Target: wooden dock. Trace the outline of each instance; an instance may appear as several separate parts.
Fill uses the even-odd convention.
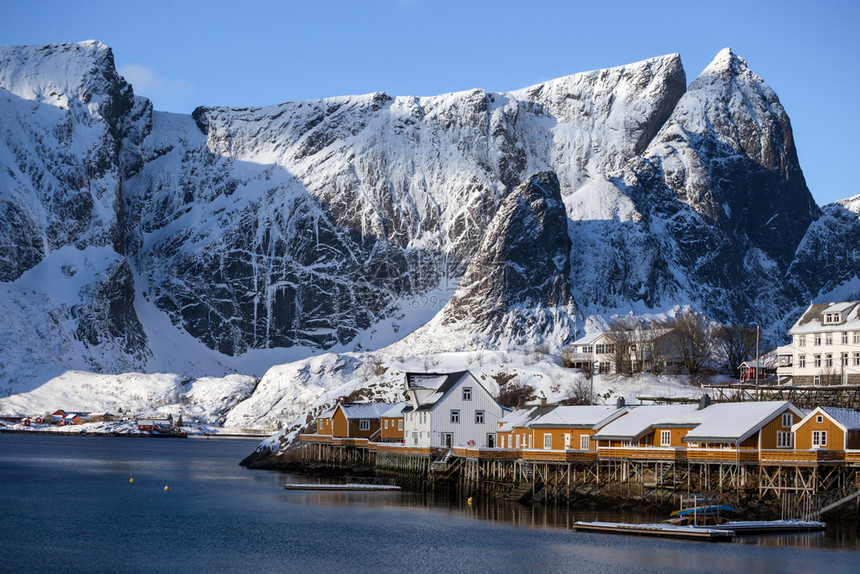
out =
[[[575,531],[635,535],[669,538],[715,542],[726,541],[731,541],[735,535],[734,531],[720,528],[708,527],[677,526],[661,524],[633,524],[602,522],[577,522],[572,526]]]
[[[395,485],[393,479],[383,479],[374,477],[370,478],[360,477],[346,477],[347,482],[340,484],[325,484],[321,483],[307,484],[300,484],[286,483],[283,487],[287,490],[304,490],[327,491],[397,491],[402,490],[400,486]]]

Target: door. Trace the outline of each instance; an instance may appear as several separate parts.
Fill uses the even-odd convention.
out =
[[[447,448],[451,448],[453,444],[453,433],[442,433],[442,442],[443,446]]]
[[[487,439],[486,443],[488,448],[494,448],[495,446],[495,434],[493,433],[488,433],[487,435]]]
[[[569,433],[565,433],[564,438],[564,447],[566,450],[571,448],[571,434]]]

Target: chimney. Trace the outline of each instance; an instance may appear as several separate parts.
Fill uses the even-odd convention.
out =
[[[625,407],[625,401],[624,397],[618,397],[616,403],[616,408],[621,409]]]
[[[699,405],[698,410],[701,410],[706,408],[711,404],[710,397],[708,394],[703,394],[699,402]]]
[[[541,397],[540,402],[541,406],[546,406],[547,404],[547,399],[544,395],[544,397]]]

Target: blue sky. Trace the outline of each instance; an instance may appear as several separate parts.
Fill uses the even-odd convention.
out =
[[[6,2],[0,22],[0,45],[98,40],[112,46],[118,68],[139,94],[150,98],[158,110],[189,113],[198,105],[263,106],[293,100],[383,91],[396,95],[431,95],[475,88],[504,92],[576,72],[621,65],[668,53],[680,52],[689,84],[721,49],[729,46],[777,92],[792,121],[799,158],[809,186],[819,205],[860,193],[853,168],[860,163],[860,116],[856,109],[860,93],[860,1],[762,2],[747,0],[632,2],[413,0],[204,2],[195,0],[133,2],[90,0],[86,2],[25,1]]]

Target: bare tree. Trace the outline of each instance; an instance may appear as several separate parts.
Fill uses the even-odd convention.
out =
[[[632,317],[626,317],[614,321],[609,324],[605,334],[612,342],[611,348],[609,354],[612,356],[616,374],[632,374],[631,354],[634,344],[634,332],[638,325]]]
[[[576,376],[568,385],[565,390],[565,397],[558,403],[562,405],[591,405],[591,401],[592,387],[589,381],[582,377]]]
[[[697,374],[711,358],[714,345],[714,339],[713,330],[705,316],[693,310],[689,309],[681,312],[676,316],[673,325],[677,338],[678,349],[682,362],[691,375]]]
[[[754,326],[748,325],[732,324],[715,328],[715,340],[716,346],[725,356],[735,378],[740,377],[740,364],[749,359],[755,354],[756,346],[756,330]]]

